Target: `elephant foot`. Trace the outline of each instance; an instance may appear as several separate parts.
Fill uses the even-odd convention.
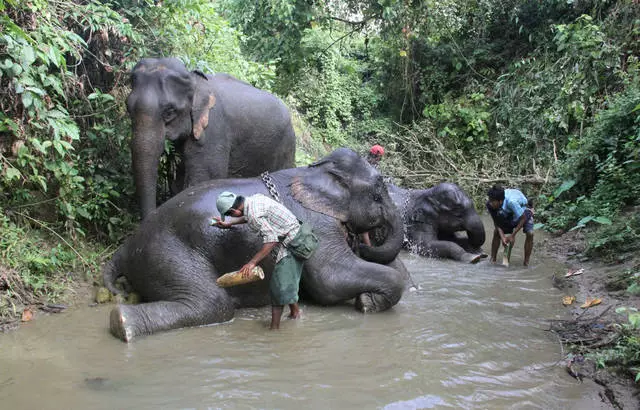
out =
[[[464,261],[471,264],[475,264],[479,262],[484,258],[487,256],[485,254],[484,256],[481,254],[467,254],[464,259]]]
[[[387,309],[392,306],[388,302],[382,295],[376,294],[369,292],[365,292],[357,296],[355,302],[355,309],[363,313],[373,313],[382,311]]]
[[[134,336],[133,328],[130,323],[130,319],[126,316],[126,309],[123,305],[119,305],[111,311],[110,318],[110,330],[113,335],[118,338],[127,343],[131,342]]]

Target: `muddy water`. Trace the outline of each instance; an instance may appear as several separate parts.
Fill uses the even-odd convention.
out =
[[[285,320],[279,333],[266,330],[271,315],[268,308],[240,311],[232,323],[169,332],[148,337],[127,345],[108,334],[108,313],[112,306],[80,307],[58,315],[41,316],[12,333],[0,334],[0,409],[193,409],[216,408],[342,409],[361,408],[403,409],[446,408],[581,409],[598,408],[592,385],[575,383],[557,363],[562,354],[554,336],[544,331],[546,319],[559,318],[561,293],[551,286],[550,275],[563,267],[534,253],[532,268],[522,269],[522,242],[515,246],[510,269],[493,266],[486,261],[476,265],[426,259],[407,254],[401,256],[421,290],[406,294],[396,308],[384,313],[363,316],[348,305],[328,308],[302,304],[304,318],[297,322]]]

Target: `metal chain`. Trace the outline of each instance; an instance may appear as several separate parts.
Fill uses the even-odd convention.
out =
[[[280,197],[275,184],[268,171],[264,171],[261,175],[261,178],[268,190],[273,199],[280,203],[281,203]]]

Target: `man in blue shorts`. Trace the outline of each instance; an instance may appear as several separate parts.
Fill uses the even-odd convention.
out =
[[[505,189],[500,186],[494,185],[488,192],[488,201],[486,205],[489,212],[494,222],[495,228],[491,248],[491,261],[496,262],[498,250],[501,242],[504,246],[514,245],[516,234],[522,229],[526,236],[524,246],[524,266],[528,266],[533,247],[533,240],[534,236],[533,231],[533,211],[530,203],[522,192],[516,189]]]

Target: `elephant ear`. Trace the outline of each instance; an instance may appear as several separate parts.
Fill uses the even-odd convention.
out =
[[[311,210],[337,219],[346,224],[348,217],[349,202],[351,198],[348,175],[336,167],[336,164],[330,161],[320,161],[309,166],[309,172],[301,176],[295,177],[290,184],[291,192],[294,199],[304,207]]]
[[[193,137],[197,140],[199,140],[202,134],[207,127],[209,122],[209,113],[216,103],[216,99],[212,84],[205,75],[200,72],[194,72],[194,75],[201,78],[196,78],[196,85],[194,93],[191,112],[192,122],[192,129]]]

